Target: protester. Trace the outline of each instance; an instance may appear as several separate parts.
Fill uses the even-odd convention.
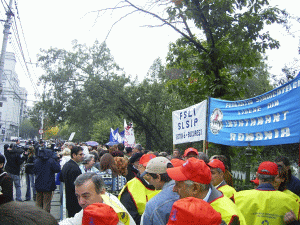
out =
[[[135,153],[139,153],[137,152],[141,153],[143,149],[141,144],[136,144],[133,149],[133,154]]]
[[[299,209],[299,205],[294,198],[282,192],[274,190],[275,177],[278,175],[278,167],[276,163],[268,161],[265,161],[260,164],[257,172],[259,181],[259,185],[256,189],[250,190],[241,191],[234,194],[234,199],[236,206],[240,209],[244,216],[246,220],[247,224],[260,225],[267,221],[266,223],[273,224],[284,224],[283,218],[286,213],[292,210],[296,213],[298,218]]]
[[[288,170],[288,175],[286,183],[287,190],[288,189],[293,192],[297,195],[300,196],[300,180],[292,174],[290,167],[290,162],[287,157],[283,156],[279,156],[275,159],[275,163],[278,165],[280,165]]]
[[[85,208],[83,212],[82,223],[82,225],[101,224],[105,225],[106,224],[113,225],[117,225],[122,224],[124,223],[119,222],[118,214],[116,213],[112,207],[103,203],[94,203]]]
[[[173,152],[173,158],[181,159],[181,155],[179,150],[178,149],[174,149]]]
[[[75,182],[75,191],[78,201],[78,202],[82,209],[77,213],[75,214],[73,218],[68,218],[59,222],[60,225],[82,225],[84,210],[89,206],[95,203],[104,203],[112,207],[116,213],[120,214],[119,219],[122,223],[119,224],[124,224],[135,225],[134,221],[126,209],[118,199],[118,198],[111,194],[105,191],[105,186],[104,182],[99,174],[93,173],[88,172],[80,175],[76,178]]]
[[[99,155],[97,151],[98,150],[92,150],[89,154],[95,155],[94,156],[95,164],[93,166],[100,171],[100,166]]]
[[[11,148],[6,145],[4,147],[4,154],[6,158],[7,162],[5,166],[5,169],[8,174],[13,180],[16,192],[16,200],[22,202],[21,192],[20,173],[20,167],[23,162],[27,159],[27,155],[24,151],[19,144],[21,143],[18,139],[16,143],[16,144],[11,146]]]
[[[229,186],[224,179],[225,167],[225,166],[222,161],[221,161],[217,159],[212,159],[208,164],[209,167],[210,165],[212,177],[212,182],[211,180],[212,185],[224,194],[224,196],[229,197],[227,198],[233,199],[233,196],[236,191],[233,187]]]
[[[32,188],[33,200],[36,201],[36,193],[35,184],[34,165],[34,160],[36,159],[35,154],[35,150],[33,146],[30,146],[28,150],[28,157],[26,161],[25,167],[26,183],[27,189],[26,187],[26,192],[25,201],[30,201],[31,199],[31,190]]]
[[[127,168],[128,174],[127,172],[126,178],[127,182],[128,182],[135,177],[137,177],[139,172],[138,170],[138,166],[140,158],[143,156],[143,153],[141,153],[137,152],[139,153],[134,153],[130,159]]]
[[[79,166],[82,174],[88,172],[96,172],[96,173],[100,171],[98,169],[94,167],[95,161],[94,155],[90,154],[87,155],[85,155],[81,165]]]
[[[117,195],[124,186],[126,183],[126,177],[122,176],[117,166],[113,157],[110,153],[105,153],[102,157],[100,161],[100,168],[101,170],[99,174],[101,175],[103,180],[104,180],[106,186],[106,190],[111,193]]]
[[[0,156],[0,205],[5,203],[8,202],[13,201],[13,181],[11,177],[5,172],[4,173],[3,169],[5,162],[5,158],[1,153]]]
[[[71,153],[71,158],[63,167],[61,172],[60,181],[64,182],[65,186],[66,200],[66,206],[68,217],[73,217],[76,213],[80,211],[81,209],[80,205],[78,203],[77,198],[75,194],[75,187],[74,182],[76,179],[81,173],[81,171],[78,164],[83,161],[84,156],[84,152],[83,154],[82,148],[77,146],[77,147],[72,148]]]
[[[231,200],[223,195],[223,194],[210,184],[211,182],[211,172],[209,166],[202,160],[197,159],[193,157],[187,160],[182,166],[167,169],[168,175],[175,181],[175,185],[173,191],[179,194],[180,198],[193,197],[197,198],[202,199],[210,204],[217,212],[221,213],[222,218],[226,223],[230,225],[237,224],[245,225],[246,223],[244,217]]]
[[[156,195],[160,191],[156,191],[154,186],[149,184],[145,180],[144,178],[139,176],[132,179],[128,182],[126,184],[120,192],[118,198],[126,208],[137,224],[140,224],[141,220],[141,217],[145,210],[146,204],[150,199]],[[138,166],[139,173],[141,174],[145,171],[147,164],[151,159],[157,157],[152,154],[144,154],[137,162],[139,163]],[[140,153],[135,153],[138,154]]]
[[[229,170],[228,161],[227,157],[223,155],[215,155],[211,157],[210,160],[215,159],[217,159],[221,161],[225,166],[224,179],[229,186],[233,187],[233,180],[232,175]]]
[[[173,188],[176,182],[170,178],[167,173],[167,168],[172,168],[173,166],[171,162],[167,158],[163,157],[155,157],[148,162],[145,171],[141,176],[146,176],[149,183],[154,186],[156,190],[160,190],[162,191],[152,198],[147,204],[141,220],[141,224],[146,225],[165,225],[168,221],[169,216],[173,205],[175,201],[179,200],[179,196],[177,193],[173,192]]]
[[[60,153],[62,156],[61,160],[60,161],[60,162],[61,167],[62,169],[65,164],[66,163],[71,159],[71,150],[68,148],[64,148],[62,152]]]
[[[22,203],[19,203],[12,201],[7,203],[0,205],[0,224],[3,225],[9,225],[13,224],[20,225],[56,225],[58,224],[56,220],[50,213],[46,212],[46,211],[34,206]]]
[[[60,165],[57,158],[57,154],[50,149],[42,149],[37,156],[37,158],[34,163],[34,172],[36,176],[35,184],[35,188],[37,193],[36,198],[36,205],[41,208],[50,213],[51,201],[53,196],[53,192],[56,188],[55,179],[55,173],[61,172],[60,171]]]
[[[132,148],[130,147],[126,147],[124,151],[125,155],[123,156],[129,160],[132,156],[133,154]]]
[[[197,158],[198,158],[198,153],[197,149],[191,147],[187,149],[186,149],[183,156],[184,160],[186,160],[192,157]]]
[[[167,225],[181,225],[185,224],[190,225],[217,225],[226,224],[224,221],[222,224],[221,214],[214,209],[210,204],[201,199],[196,198],[192,197],[187,197],[177,201],[173,204],[171,212]]]

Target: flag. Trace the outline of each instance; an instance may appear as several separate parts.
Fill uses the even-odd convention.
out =
[[[127,147],[133,147],[135,144],[135,140],[133,127],[133,123],[131,122],[128,124],[127,125],[125,118],[124,121],[124,133],[125,131],[124,138],[124,146]]]

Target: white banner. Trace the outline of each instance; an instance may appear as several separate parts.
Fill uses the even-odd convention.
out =
[[[202,102],[184,109],[175,111],[172,112],[173,130],[173,144],[178,144],[190,142],[194,142],[198,141],[205,140],[206,130],[206,120],[207,104],[207,100],[202,101]]]
[[[127,147],[131,147],[133,148],[135,144],[135,138],[134,134],[133,125],[134,124],[130,123],[127,125],[125,118],[124,120],[124,132],[125,130],[124,139],[124,146]]]

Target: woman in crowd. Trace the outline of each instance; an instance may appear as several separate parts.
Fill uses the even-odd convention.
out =
[[[26,180],[27,190],[26,192],[25,201],[30,201],[31,199],[31,188],[32,190],[33,196],[33,200],[36,201],[36,195],[35,184],[34,165],[34,160],[36,159],[35,154],[35,150],[33,146],[30,146],[28,150],[28,157],[26,161],[25,168]]]
[[[119,192],[123,187],[126,183],[126,178],[122,175],[126,176],[127,172],[127,160],[121,157],[116,157],[114,158],[111,154],[107,153],[101,157],[100,163],[100,167],[101,169],[100,174],[105,183],[107,191],[113,194],[118,195]]]
[[[85,173],[90,172],[94,172],[98,173],[100,171],[97,168],[93,167],[95,163],[95,159],[94,155],[90,154],[86,155],[85,155],[81,165],[79,166],[82,173],[82,174]]]

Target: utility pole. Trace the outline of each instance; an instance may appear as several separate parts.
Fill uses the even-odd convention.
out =
[[[5,22],[3,34],[4,34],[3,37],[2,48],[1,52],[0,65],[0,94],[2,93],[3,89],[3,85],[2,83],[4,71],[4,67],[5,57],[7,45],[8,37],[10,33],[10,29],[12,22],[12,16],[14,15],[12,11],[11,11],[13,0],[10,0],[8,8],[6,13],[7,17],[7,19]]]

